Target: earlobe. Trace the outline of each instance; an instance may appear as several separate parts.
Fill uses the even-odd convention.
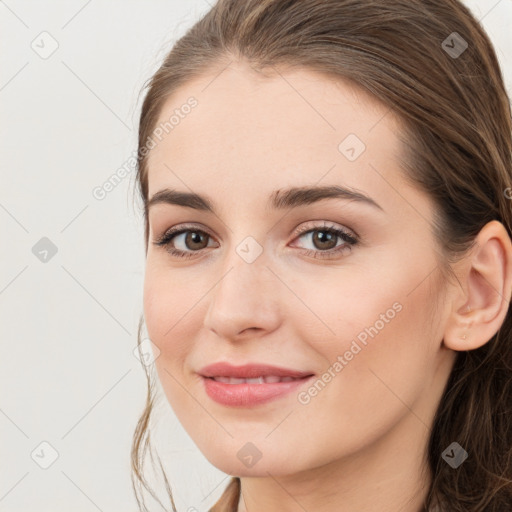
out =
[[[462,270],[457,274],[461,285],[455,291],[451,302],[452,310],[447,320],[443,339],[446,347],[458,351],[475,349],[481,347],[493,337],[501,326],[509,309],[512,287],[512,242],[503,224],[498,221],[494,220],[485,225],[477,235],[475,246],[466,257],[457,264]]]

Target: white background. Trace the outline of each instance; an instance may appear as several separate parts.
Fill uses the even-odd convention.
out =
[[[0,0],[0,132],[1,136],[0,241],[0,337],[1,341],[0,374],[0,510],[13,512],[112,511],[137,511],[130,480],[130,447],[133,430],[144,405],[146,389],[142,367],[132,352],[137,343],[136,330],[142,307],[142,287],[144,271],[143,223],[138,201],[133,203],[134,171],[101,201],[91,193],[119,169],[136,149],[136,129],[141,99],[139,91],[171,46],[199,16],[211,7],[205,0],[144,1],[98,0],[35,1]],[[165,461],[178,510],[207,510],[222,492],[228,477],[206,461],[176,420],[164,398],[156,416],[160,453]],[[512,92],[512,0],[475,0],[467,2],[490,35],[502,64],[508,89]],[[42,237],[48,237],[59,251],[46,262],[38,260],[31,249]],[[58,459],[45,470],[33,460],[50,462],[51,449],[39,444],[45,440],[58,452]],[[48,49],[58,43],[57,51],[44,60],[33,50],[32,44]],[[45,30],[52,36],[39,36]]]

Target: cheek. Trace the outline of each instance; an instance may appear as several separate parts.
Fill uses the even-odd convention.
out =
[[[327,327],[302,329],[302,337],[309,342],[325,361],[325,370],[302,397],[304,407],[312,413],[303,417],[311,429],[322,418],[322,424],[333,427],[332,435],[341,430],[353,439],[360,439],[363,429],[369,437],[387,429],[416,402],[425,391],[425,385],[433,372],[438,341],[430,320],[430,309],[424,306],[434,299],[427,280],[417,287],[417,276],[422,273],[403,265],[407,272],[394,275],[388,271],[384,280],[375,275],[357,276],[353,274],[343,281],[343,285],[326,287],[326,283],[316,282],[320,287],[308,290],[308,305],[318,305],[315,311],[329,328],[330,335],[326,337]],[[400,267],[395,264],[388,269]]]
[[[159,271],[155,265],[147,268],[144,283],[143,303],[144,307],[144,316],[147,332],[150,339],[159,350],[159,354],[154,363],[162,389],[169,403],[174,410],[182,410],[190,399],[183,391],[182,385],[184,378],[183,374],[185,361],[191,349],[190,340],[194,337],[189,328],[196,323],[189,321],[194,312],[193,305],[197,300],[188,299],[181,291],[180,285],[171,276],[173,272]]]
[[[188,294],[183,293],[184,285],[175,279],[175,273],[159,269],[157,265],[147,266],[144,282],[143,299],[144,317],[149,338],[158,348],[161,354],[157,361],[157,365],[165,361],[166,365],[178,363],[183,359],[186,349],[191,345],[185,341],[191,338],[190,327],[197,324],[189,320],[196,313],[194,306],[199,300],[200,296],[196,297],[199,293],[194,293],[194,287],[186,287],[192,293]]]

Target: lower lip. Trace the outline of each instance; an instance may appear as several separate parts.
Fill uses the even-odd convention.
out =
[[[295,390],[314,376],[307,377],[286,382],[255,384],[244,383],[242,384],[229,384],[216,381],[211,378],[202,377],[207,395],[216,402],[226,406],[238,407],[251,406],[266,403],[279,398]]]

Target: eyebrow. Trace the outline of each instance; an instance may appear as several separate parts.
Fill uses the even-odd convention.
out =
[[[283,190],[281,189],[274,191],[269,198],[266,208],[281,209],[294,208],[314,203],[326,199],[334,198],[355,201],[360,203],[369,205],[384,212],[382,207],[370,197],[359,191],[336,185],[312,187],[296,187]],[[203,211],[207,211],[216,214],[213,202],[208,197],[192,192],[184,192],[166,188],[157,192],[146,202],[145,206],[146,216],[151,206],[158,204],[167,204],[176,205]]]

